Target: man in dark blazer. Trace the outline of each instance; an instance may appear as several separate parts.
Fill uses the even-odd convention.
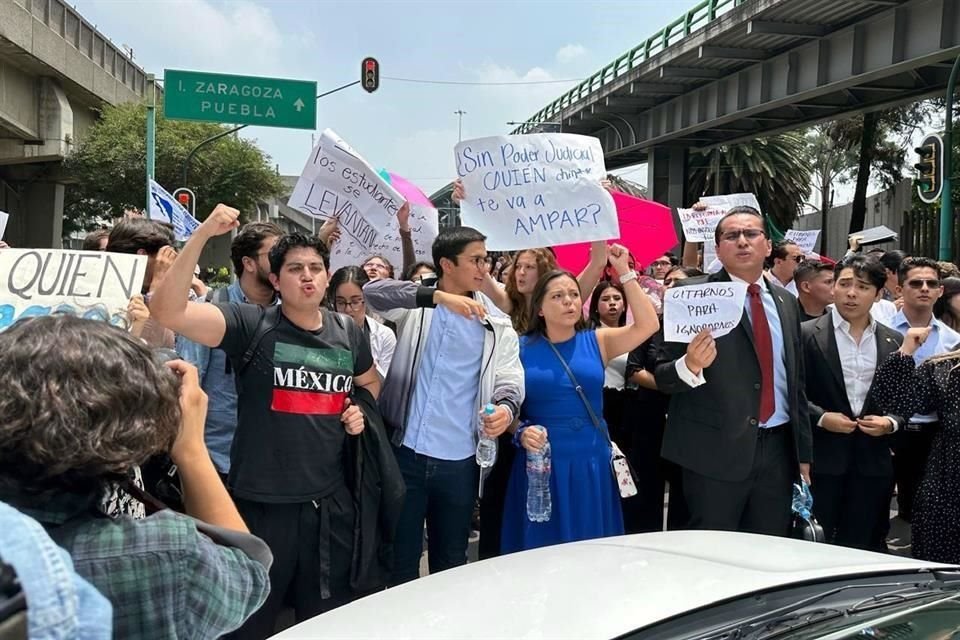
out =
[[[754,208],[737,206],[731,209],[720,221],[715,232],[717,255],[724,269],[713,275],[683,280],[677,286],[734,280],[749,284],[741,322],[729,333],[716,339],[706,330],[688,344],[664,342],[658,354],[655,376],[659,390],[671,395],[662,456],[682,467],[682,482],[693,528],[743,531],[786,536],[790,530],[792,486],[802,476],[809,477],[812,448],[800,339],[799,307],[795,296],[763,277],[764,260],[771,250],[761,215]]]
[[[878,366],[892,353],[899,349],[902,339],[899,333],[875,321],[870,312],[875,301],[879,299],[886,279],[885,269],[877,259],[856,255],[843,259],[834,269],[834,307],[823,316],[802,325],[802,344],[807,380],[806,387],[814,447],[813,480],[814,514],[822,525],[828,542],[840,545],[886,552],[885,536],[889,526],[889,509],[893,485],[893,468],[890,450],[892,433],[903,427],[905,420],[898,416],[883,416],[873,386],[873,377]]]

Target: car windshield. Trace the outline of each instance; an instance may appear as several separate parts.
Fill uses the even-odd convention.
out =
[[[777,632],[759,637],[770,638],[788,638],[792,640],[839,640],[864,638],[898,640],[914,639],[933,640],[947,640],[960,638],[960,593],[945,597],[941,594],[927,594],[920,602],[910,601],[861,612],[807,625],[794,631]]]

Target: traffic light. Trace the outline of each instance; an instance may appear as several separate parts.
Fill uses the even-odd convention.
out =
[[[379,87],[379,63],[374,57],[367,57],[362,61],[361,70],[361,82],[363,87],[367,92],[372,93]]]
[[[173,192],[173,195],[177,202],[187,210],[190,214],[195,216],[195,195],[192,190],[185,188],[180,188]]]
[[[915,150],[918,156],[918,161],[914,166],[917,172],[916,180],[918,195],[923,202],[932,203],[939,198],[942,190],[943,174],[943,154],[944,148],[942,138],[934,133],[925,137],[920,145]]]

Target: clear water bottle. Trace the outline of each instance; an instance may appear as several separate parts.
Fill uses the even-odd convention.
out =
[[[493,415],[495,408],[492,404],[488,404],[483,408],[483,413],[479,420],[479,437],[476,450],[476,462],[482,468],[492,467],[496,461],[498,448],[497,439],[486,435],[484,428],[484,417]]]
[[[526,471],[528,481],[527,502],[526,507],[528,519],[532,522],[545,522],[550,520],[552,511],[552,502],[550,488],[551,464],[551,450],[549,440],[539,452],[527,451]],[[528,428],[543,429],[538,426],[532,426]]]

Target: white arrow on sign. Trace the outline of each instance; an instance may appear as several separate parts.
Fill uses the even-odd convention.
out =
[[[304,104],[302,100],[303,99],[298,98],[294,103],[293,107],[294,106],[299,113],[305,105]]]

